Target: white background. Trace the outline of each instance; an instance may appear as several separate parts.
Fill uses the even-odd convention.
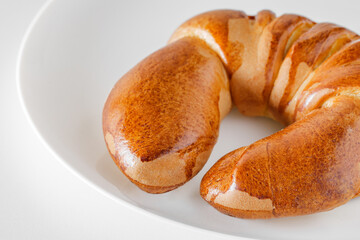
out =
[[[0,183],[0,239],[142,239],[186,239],[190,238],[203,239],[229,239],[229,237],[191,229],[141,214],[128,209],[99,193],[70,172],[47,151],[30,126],[21,108],[16,87],[15,75],[17,55],[22,38],[29,24],[39,9],[46,1],[42,0],[0,0],[0,27],[1,31],[0,44]]]

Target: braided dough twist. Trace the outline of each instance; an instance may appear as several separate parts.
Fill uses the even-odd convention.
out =
[[[247,16],[243,11],[217,10],[198,15],[181,25],[172,36],[168,45],[147,57],[119,80],[109,95],[103,111],[103,130],[108,149],[114,161],[126,176],[139,187],[147,192],[158,193],[169,191],[185,183],[198,173],[206,162],[218,137],[219,124],[229,111],[233,102],[241,113],[250,116],[267,116],[288,125],[284,129],[249,146],[240,148],[222,157],[203,177],[200,192],[202,197],[219,211],[233,216],[245,218],[265,218],[300,215],[330,210],[345,203],[359,194],[360,185],[360,43],[358,35],[342,27],[328,23],[316,23],[302,16],[288,14],[277,17],[270,11],[261,11],[255,16]]]

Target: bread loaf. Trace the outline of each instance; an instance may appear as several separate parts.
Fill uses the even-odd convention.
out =
[[[358,35],[349,30],[331,23],[316,23],[302,16],[287,14],[277,17],[270,11],[261,11],[255,16],[248,16],[242,11],[218,10],[201,14],[185,22],[173,33],[168,45],[147,57],[119,80],[109,95],[103,111],[103,127],[105,140],[110,153],[115,162],[127,177],[143,190],[153,193],[165,192],[180,186],[196,175],[206,162],[217,139],[221,119],[228,113],[233,102],[241,113],[250,116],[267,116],[288,126],[273,135],[236,150],[224,156],[206,173],[201,182],[200,193],[205,200],[221,212],[241,218],[266,218],[301,215],[330,210],[345,203],[359,194],[360,189],[360,43]]]

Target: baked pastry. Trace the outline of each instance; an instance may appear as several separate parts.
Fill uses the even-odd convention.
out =
[[[217,10],[198,15],[181,25],[172,36],[168,45],[143,60],[118,81],[108,97],[103,113],[103,130],[108,149],[115,162],[127,177],[143,190],[153,193],[159,193],[171,190],[190,180],[205,164],[217,139],[220,121],[231,109],[230,91],[233,101],[240,112],[249,116],[267,116],[288,125],[282,130],[249,146],[240,148],[224,156],[203,177],[200,189],[201,196],[219,211],[233,216],[245,218],[266,218],[301,215],[330,210],[345,203],[360,193],[360,43],[356,34],[342,27],[328,23],[316,23],[302,16],[288,14],[277,17],[270,11],[261,11],[255,16],[248,16],[241,11]]]
[[[110,153],[115,162],[127,177],[140,188],[150,193],[162,193],[173,189],[185,183],[201,169],[207,160],[217,139],[220,119],[229,111],[231,104],[227,74],[222,63],[215,53],[202,41],[192,38],[183,38],[154,53],[142,61],[119,80],[111,92],[105,106],[103,113],[103,126],[105,139]]]

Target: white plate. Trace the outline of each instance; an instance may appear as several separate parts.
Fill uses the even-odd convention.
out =
[[[355,200],[330,212],[300,217],[266,220],[245,220],[229,217],[218,212],[199,197],[199,183],[202,177],[215,161],[228,152],[241,146],[247,145],[280,129],[280,125],[267,119],[259,118],[246,118],[234,111],[225,119],[222,125],[218,142],[206,166],[193,180],[176,190],[165,194],[153,195],[141,191],[127,180],[117,168],[107,153],[102,135],[101,120],[102,107],[110,90],[120,76],[148,54],[164,45],[172,32],[181,22],[196,14],[210,9],[223,8],[241,8],[252,14],[263,8],[274,9],[277,13],[295,12],[310,16],[315,20],[332,20],[355,30],[359,27],[353,19],[357,17],[356,5],[340,5],[327,2],[327,11],[317,11],[322,5],[320,3],[309,8],[309,2],[298,5],[286,2],[266,1],[262,3],[249,1],[245,7],[236,1],[223,3],[210,1],[163,1],[148,1],[138,2],[79,0],[62,0],[53,2],[43,9],[28,31],[21,49],[18,65],[18,81],[21,98],[26,111],[34,127],[51,151],[71,170],[95,188],[129,207],[194,227],[237,236],[271,239],[306,239],[319,238],[323,239],[354,238],[358,236],[358,226],[360,211],[360,201]]]

